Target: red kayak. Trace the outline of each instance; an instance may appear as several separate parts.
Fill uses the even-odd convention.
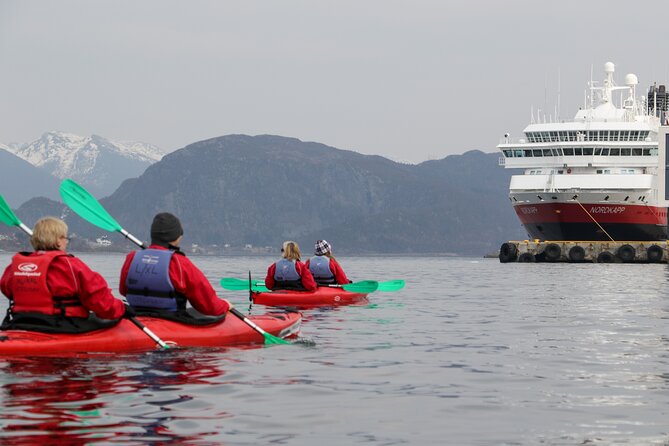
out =
[[[0,356],[17,356],[46,355],[70,353],[111,352],[129,352],[156,349],[156,343],[130,321],[123,318],[115,327],[79,334],[60,334],[18,330],[10,330],[0,331]],[[233,315],[228,315],[224,320],[213,325],[195,326],[151,317],[137,316],[138,320],[165,342],[180,347],[209,347],[259,343],[264,343],[264,337],[244,322]],[[288,312],[286,313],[271,313],[255,316],[247,316],[250,320],[267,332],[281,338],[295,336],[299,331],[302,317],[300,313]]]
[[[252,298],[254,303],[268,306],[286,306],[302,308],[325,306],[335,306],[357,304],[368,304],[367,293],[363,293],[347,291],[339,287],[319,287],[316,291],[277,290],[266,292],[252,292]]]

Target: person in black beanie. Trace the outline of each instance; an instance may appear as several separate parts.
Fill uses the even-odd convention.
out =
[[[184,233],[180,220],[172,213],[162,212],[155,216],[151,225],[151,244],[147,249],[135,251],[128,254],[121,271],[119,290],[127,299],[131,306],[141,309],[178,312],[186,309],[187,301],[200,313],[212,316],[222,316],[232,307],[227,300],[219,298],[204,274],[190,261],[180,249],[180,244]]]
[[[153,220],[151,227],[151,244],[169,248],[172,242],[176,242],[178,244],[172,246],[177,247],[183,235],[183,229],[180,220],[171,213],[164,212],[156,215]]]

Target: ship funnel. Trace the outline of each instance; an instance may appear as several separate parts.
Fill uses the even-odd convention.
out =
[[[659,118],[664,122],[664,118],[666,118],[667,111],[669,110],[669,92],[667,92],[665,85],[652,85],[649,89],[647,97],[648,101],[648,113]]]

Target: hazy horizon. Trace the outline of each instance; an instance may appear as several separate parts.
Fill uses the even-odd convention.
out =
[[[649,19],[663,12],[661,1],[644,2],[644,7],[630,10],[628,2],[600,0],[546,4],[528,0],[447,2],[433,1],[305,1],[259,2],[100,1],[68,0],[56,2],[5,0],[0,5],[0,56],[5,68],[0,74],[0,143],[27,143],[52,130],[87,136],[93,134],[120,141],[142,141],[172,151],[201,140],[229,134],[274,134],[413,163],[477,149],[492,153],[506,131],[517,137],[529,122],[531,108],[554,116],[559,98],[561,117],[572,117],[581,105],[589,77],[601,82],[605,61],[616,63],[615,81],[620,85],[628,72],[639,76],[638,94],[645,94],[650,84],[669,84],[669,63],[662,58],[665,34]]]

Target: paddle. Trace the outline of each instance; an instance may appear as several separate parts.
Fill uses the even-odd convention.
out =
[[[120,225],[102,206],[90,193],[71,179],[65,179],[60,186],[60,194],[64,202],[76,213],[82,218],[92,224],[110,232],[118,232],[128,239],[142,248],[147,248],[142,242],[120,226]]]
[[[2,196],[0,196],[0,220],[10,226],[18,226],[29,235],[32,236],[32,230],[31,230],[21,222],[11,210]],[[134,317],[127,317],[131,322],[139,328],[161,347],[166,349],[170,347]]]
[[[75,212],[81,217],[91,223],[99,227],[108,231],[115,231],[119,232],[141,248],[145,249],[146,247],[142,242],[123,229],[116,221],[92,195],[82,187],[70,179],[66,179],[61,183],[60,192],[64,202]],[[230,308],[230,312],[263,336],[265,340],[265,344],[290,344],[289,342],[274,336],[266,332],[244,316],[234,308]]]
[[[9,226],[17,226],[27,234],[32,237],[32,230],[29,228],[18,219],[4,198],[0,194],[0,220],[4,223]]]
[[[379,282],[379,285],[376,291],[389,292],[397,291],[403,288],[405,284],[405,280],[391,280],[389,281]]]
[[[265,287],[263,282],[252,282],[248,280],[233,278],[224,278],[219,282],[224,289],[233,290],[248,290],[250,282],[251,283],[251,287],[254,292],[266,292],[271,291]],[[328,286],[342,288],[347,291],[362,293],[370,293],[377,290],[378,282],[366,280],[364,281],[341,285],[330,285]]]
[[[327,285],[333,287],[340,287],[347,291],[358,293],[371,293],[377,290],[379,284],[377,281],[367,280],[356,282],[342,285]]]
[[[249,284],[251,284],[251,290],[255,292],[266,292],[271,291],[267,288],[266,288],[263,282],[253,282],[248,280],[233,278],[224,278],[219,282],[224,289],[238,291],[245,290],[249,290]]]
[[[128,319],[148,336],[161,347],[164,349],[170,349],[169,345],[163,341],[148,328],[133,316],[128,316],[127,319]]]

